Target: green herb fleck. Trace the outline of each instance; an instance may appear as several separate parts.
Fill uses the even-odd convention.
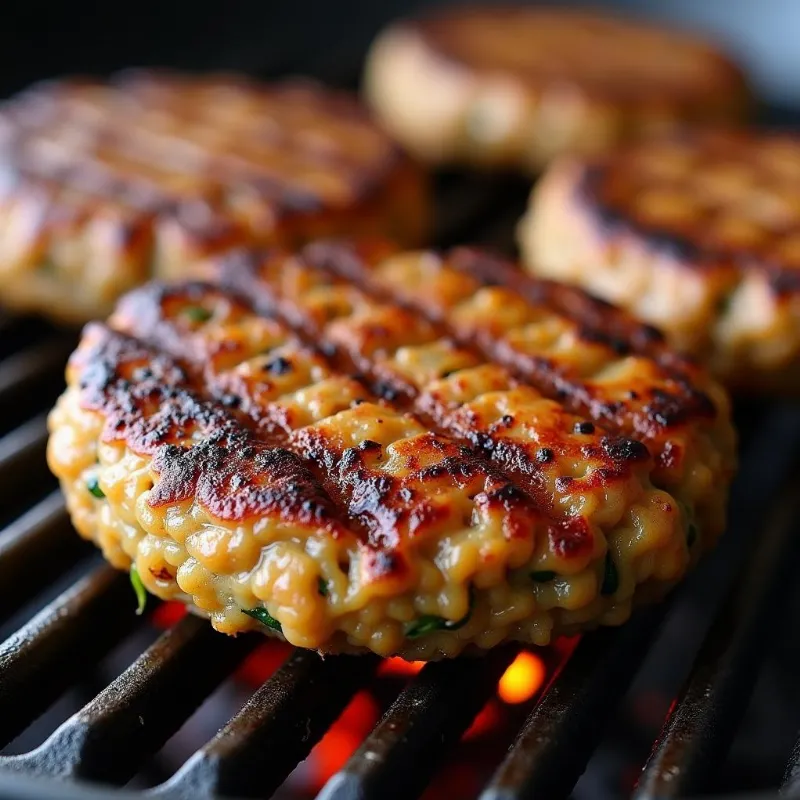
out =
[[[329,595],[328,582],[324,578],[320,577],[318,579],[318,591],[321,596],[326,597]]]
[[[86,486],[89,492],[96,498],[101,499],[105,497],[105,495],[101,488],[100,488],[98,480],[96,476],[92,476],[87,482]]]
[[[679,502],[682,517],[686,526],[686,544],[689,549],[693,546],[697,539],[699,530],[689,506],[682,502]]]
[[[495,125],[490,112],[483,103],[477,103],[468,110],[465,120],[466,135],[473,142],[480,143],[490,141],[494,138],[495,130]]]
[[[453,621],[434,615],[423,615],[406,626],[405,633],[406,637],[414,639],[438,630],[453,631],[457,630],[466,625],[470,618],[473,610],[474,602],[474,591],[470,586],[469,601],[469,607],[467,612],[464,617],[459,620]]]
[[[544,570],[540,571],[535,571],[530,573],[530,577],[536,582],[542,583],[552,581],[556,576],[556,572],[548,570]]]
[[[251,609],[242,609],[243,613],[260,622],[267,627],[280,633],[282,633],[282,627],[280,622],[270,615],[266,608],[262,607]]]
[[[690,548],[692,547],[697,539],[698,531],[697,525],[693,522],[689,522],[687,529],[687,547]]]
[[[601,587],[601,595],[606,596],[612,595],[617,591],[619,584],[619,576],[618,571],[613,559],[611,552],[607,552],[605,560],[603,580]]]
[[[719,296],[716,301],[716,309],[717,315],[722,316],[727,315],[732,306],[734,293],[735,292],[731,291]]]
[[[140,615],[144,612],[147,600],[147,592],[141,578],[135,565],[131,565],[129,577],[138,602],[136,614]]]
[[[212,311],[200,306],[188,306],[183,311],[184,315],[193,322],[200,323],[208,321],[213,315]]]

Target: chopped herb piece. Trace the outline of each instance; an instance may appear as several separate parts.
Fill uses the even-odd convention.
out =
[[[609,551],[606,555],[604,568],[603,581],[601,587],[601,595],[606,596],[612,595],[617,591],[619,584],[619,578],[618,571],[613,559],[612,555]]]
[[[135,564],[131,566],[129,575],[130,581],[136,596],[138,603],[136,611],[136,615],[141,615],[145,610],[147,599],[147,592],[143,583],[141,577]]]
[[[593,423],[588,421],[582,421],[575,423],[574,432],[579,434],[588,435],[595,433],[595,427]]]
[[[556,572],[547,570],[540,571],[535,571],[530,574],[530,577],[536,582],[548,582],[552,580],[556,577]]]
[[[730,310],[733,303],[734,292],[730,291],[719,296],[716,301],[716,311],[719,316],[726,315]]]
[[[318,591],[321,596],[327,597],[329,593],[328,586],[328,582],[324,579],[321,576],[318,580]]]
[[[697,539],[698,533],[698,528],[693,518],[693,515],[688,505],[679,501],[679,505],[682,517],[686,526],[686,539],[687,547],[691,548]]]
[[[266,608],[260,607],[259,608],[249,609],[242,609],[243,613],[260,622],[269,628],[278,632],[282,633],[282,627],[280,622],[270,615]]]
[[[183,314],[193,322],[200,323],[208,321],[213,315],[212,311],[200,306],[192,306],[184,308]]]
[[[697,538],[698,531],[696,523],[690,522],[687,528],[687,547],[690,548],[693,546]]]
[[[89,492],[96,498],[101,499],[105,497],[104,491],[100,488],[98,480],[95,475],[88,480],[86,485]]]
[[[405,634],[408,638],[417,638],[438,630],[454,631],[459,629],[466,625],[470,618],[472,613],[474,602],[474,591],[470,586],[469,603],[469,607],[467,612],[461,620],[453,621],[434,615],[424,615],[406,625]]]

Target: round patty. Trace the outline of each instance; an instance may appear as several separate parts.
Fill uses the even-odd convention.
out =
[[[597,153],[620,141],[663,132],[683,125],[739,121],[746,115],[748,93],[743,76],[733,64],[714,47],[687,34],[588,13],[519,7],[477,7],[444,11],[428,17],[391,26],[375,41],[367,62],[366,95],[385,127],[414,153],[430,161],[510,167],[535,172],[560,153]]]
[[[62,484],[76,528],[122,570],[134,565],[149,592],[184,601],[227,634],[256,629],[323,652],[366,651],[421,660],[453,656],[467,648],[490,648],[507,639],[545,645],[557,636],[626,620],[634,604],[661,597],[714,542],[724,527],[726,495],[734,465],[734,440],[726,394],[700,369],[671,354],[654,330],[573,289],[528,278],[510,265],[472,249],[387,255],[383,246],[315,244],[294,255],[241,251],[214,265],[226,283],[151,284],[125,297],[107,324],[91,324],[67,371],[69,387],[50,416],[49,464]]]
[[[590,291],[620,305],[663,329],[676,347],[704,360],[732,387],[760,391],[798,391],[800,357],[800,138],[791,135],[747,133],[699,133],[668,141],[631,146],[611,156],[582,163],[567,160],[553,166],[533,192],[529,214],[520,223],[519,240],[528,268],[540,275],[579,284]]]
[[[377,128],[352,96],[302,80],[262,86],[234,76],[188,76],[126,72],[106,83],[75,79],[34,86],[0,107],[0,302],[75,322],[108,314],[119,295],[153,276],[180,277],[186,265],[201,256],[250,243],[294,246],[324,235],[386,235],[407,246],[421,244],[429,221],[426,184],[421,171]]]

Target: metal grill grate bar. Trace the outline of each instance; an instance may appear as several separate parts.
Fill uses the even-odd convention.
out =
[[[90,551],[89,546],[75,534],[65,508],[63,497],[60,492],[54,492],[0,532],[0,622],[5,619],[71,566],[77,562],[80,556]]]
[[[24,626],[0,645],[0,746],[4,746],[29,724],[94,661],[107,652],[133,628],[136,620],[128,577],[108,566],[101,566],[78,582],[47,606]],[[120,613],[129,608],[131,613]]]
[[[321,794],[318,800],[342,800],[353,798],[411,798],[419,795],[450,747],[455,744],[493,693],[499,679],[518,651],[517,647],[507,646],[490,652],[483,658],[440,662],[427,665],[397,699],[342,771],[332,778]]]
[[[554,799],[568,794],[583,771],[602,734],[605,722],[624,694],[657,633],[669,602],[641,613],[621,628],[601,630],[583,637],[563,668],[556,676],[526,721],[508,755],[481,796],[481,800],[513,800],[524,797]]]
[[[119,677],[79,712],[66,722],[40,747],[28,754],[10,757],[0,764],[9,770],[62,778],[81,778],[123,784],[134,775],[145,757],[159,749],[216,686],[227,676],[258,641],[255,637],[221,638],[204,619],[187,617],[166,632]]]
[[[73,337],[69,335],[58,339],[51,339],[22,350],[7,358],[0,365],[0,418],[4,419],[7,415],[13,420],[25,419],[31,412],[31,406],[43,408],[64,388],[63,369],[69,355],[76,343]]]
[[[800,798],[800,738],[795,743],[784,776],[781,792],[782,796],[786,798]]]
[[[759,666],[768,651],[762,644],[779,618],[774,612],[780,593],[788,584],[786,573],[793,564],[792,554],[796,544],[797,516],[800,505],[800,493],[797,484],[783,495],[784,500],[763,534],[759,536],[699,653],[689,677],[666,723],[642,774],[634,797],[638,800],[675,798],[703,790],[727,751],[746,708],[747,701],[754,687]]]
[[[190,800],[215,797],[220,794],[241,797],[268,797],[308,753],[343,710],[356,692],[368,684],[380,662],[376,656],[338,656],[325,659],[313,652],[296,650],[285,663],[251,698],[221,731],[213,739],[190,758],[171,780],[156,790],[159,795]],[[268,756],[270,769],[263,769]]]
[[[49,476],[45,459],[47,440],[46,415],[42,414],[33,418],[0,439],[0,483],[3,487],[4,495],[10,499],[23,489],[40,480],[42,476]]]

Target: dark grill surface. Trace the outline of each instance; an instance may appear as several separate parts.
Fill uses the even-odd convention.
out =
[[[44,464],[45,414],[61,387],[63,363],[76,338],[34,321],[0,319],[0,584],[0,742],[4,748],[68,689],[83,693],[84,706],[30,753],[0,756],[0,795],[12,797],[104,797],[146,769],[152,757],[261,641],[258,637],[225,638],[200,619],[185,617],[145,648],[110,685],[92,685],[93,666],[140,629],[127,576],[114,571],[72,532],[60,495]],[[800,411],[787,406],[745,405],[739,408],[742,470],[732,493],[730,528],[719,549],[666,605],[639,612],[627,626],[586,635],[537,700],[521,714],[519,732],[480,795],[483,800],[568,797],[621,704],[639,668],[679,608],[701,601],[710,625],[698,649],[690,640],[683,655],[684,681],[632,795],[638,799],[691,797],[713,788],[752,691],[771,636],[800,622],[784,618],[782,592],[790,583],[800,499],[800,473],[796,472],[800,429]],[[296,650],[231,719],[176,772],[150,781],[155,795],[178,798],[269,797],[316,744],[360,688],[371,685],[380,662],[372,657],[320,657]],[[480,659],[429,664],[395,693],[379,723],[319,795],[326,800],[418,797],[489,698],[519,649],[505,646]],[[524,205],[528,187],[513,179],[443,175],[438,178],[438,245],[469,241],[510,249],[513,226]],[[787,767],[785,791],[800,798],[800,744]],[[331,64],[315,64],[306,71],[327,72]],[[119,788],[113,796],[135,796]]]

